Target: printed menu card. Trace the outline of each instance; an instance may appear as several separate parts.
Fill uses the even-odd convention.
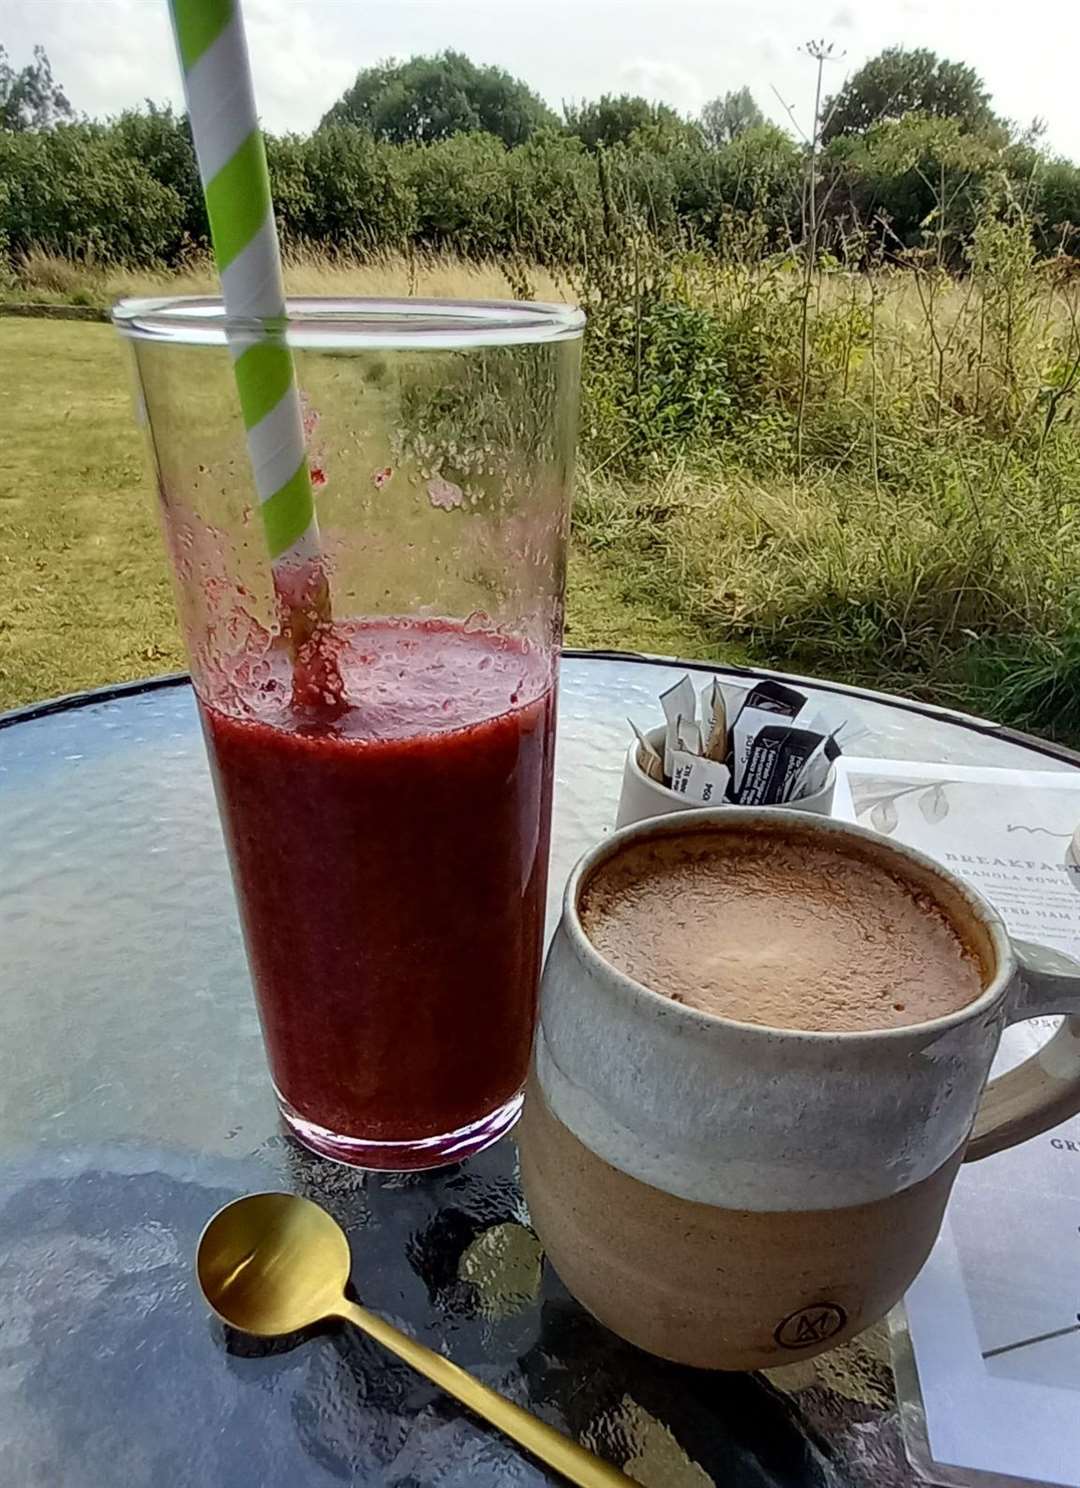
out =
[[[961,1169],[936,1248],[892,1321],[903,1427],[910,1458],[928,1481],[947,1484],[1041,1484],[1080,1488],[1080,1117],[1028,1142]],[[939,860],[992,900],[1013,937],[1053,948],[1080,961],[1080,771],[1019,771],[842,757],[839,761],[833,816],[860,823]],[[999,1074],[1044,1046],[1063,1020],[1045,1016],[1007,1029],[994,1071]],[[1079,1017],[1073,1042],[1080,1048]]]

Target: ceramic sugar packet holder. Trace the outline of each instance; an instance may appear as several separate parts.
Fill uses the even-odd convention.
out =
[[[666,722],[644,733],[630,720],[635,738],[627,753],[617,823],[620,827],[665,813],[720,806],[781,806],[823,814],[830,813],[836,762],[853,724],[832,702],[775,678],[764,678],[741,686],[712,677],[698,693],[689,673],[665,689],[658,700]]]
[[[706,806],[725,803],[696,800],[651,777],[646,771],[642,757],[642,745],[634,738],[627,751],[616,820],[619,828],[672,812],[699,810]],[[835,767],[831,765],[824,785],[814,793],[786,803],[786,809],[828,816],[831,812],[835,783]],[[644,737],[656,752],[663,752],[666,732],[665,724],[645,732]]]

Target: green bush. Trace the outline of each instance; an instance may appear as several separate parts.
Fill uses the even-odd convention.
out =
[[[0,132],[0,231],[11,253],[19,256],[35,247],[74,259],[150,264],[166,259],[183,231],[184,205],[175,189],[156,180],[148,168],[128,152],[115,130],[92,124],[74,124],[40,132]]]
[[[707,152],[681,151],[671,158],[676,180],[676,211],[698,238],[722,247],[729,236],[733,213],[745,220],[752,218],[767,229],[769,243],[775,245],[798,237],[804,163],[800,149],[794,140],[773,124],[763,124],[746,130],[724,146]]]
[[[464,256],[483,257],[498,255],[506,249],[511,190],[506,167],[507,152],[501,142],[489,134],[460,134],[432,144],[418,146],[406,158],[406,178],[416,198],[416,236],[425,247],[456,251]]]
[[[644,148],[636,134],[628,145],[618,145],[606,151],[599,165],[605,178],[610,216],[608,231],[624,237],[631,230],[643,230],[660,242],[670,244],[678,241],[680,226],[676,208],[676,177],[670,152]]]
[[[288,238],[327,245],[336,251],[366,251],[377,247],[398,248],[412,237],[417,223],[416,194],[407,177],[407,155],[393,146],[380,143],[364,132],[349,125],[329,125],[296,144],[302,175],[289,176],[294,186],[279,205],[283,228]],[[288,149],[275,150],[275,162],[284,179],[286,167],[293,167]]]
[[[307,175],[307,137],[294,134],[281,136],[266,136],[265,144],[276,218],[280,236],[288,247],[307,245],[305,233],[311,229],[315,219],[315,202]]]
[[[1041,160],[1035,158],[1028,174],[1031,185],[1031,207],[1036,223],[1036,243],[1041,252],[1051,254],[1063,249],[1075,252],[1080,231],[1080,167],[1064,159]]]
[[[887,240],[889,248],[909,249],[931,245],[939,262],[962,265],[964,244],[970,239],[986,180],[999,169],[1000,148],[988,138],[964,132],[958,120],[911,116],[873,126],[862,138],[841,137],[831,145],[829,159],[843,178],[847,203],[864,223],[876,218],[888,224]]]
[[[588,243],[596,238],[601,222],[597,167],[580,140],[545,130],[505,157],[509,194],[509,244],[519,254],[541,264],[562,265],[580,261]]]
[[[209,241],[209,229],[188,117],[175,114],[170,106],[159,107],[148,101],[145,111],[128,110],[119,117],[109,131],[109,138],[123,154],[139,162],[157,182],[175,192],[180,201],[182,213],[177,238],[165,246],[160,256],[175,263],[188,248],[205,249]]]
[[[503,111],[498,133],[460,132],[476,111],[446,96],[446,127],[431,120],[386,142],[382,125],[329,122],[310,136],[266,137],[278,222],[289,241],[318,245],[330,253],[433,247],[475,257],[509,252],[515,260],[562,266],[583,266],[599,238],[645,230],[665,244],[686,243],[746,254],[752,225],[759,257],[805,240],[807,149],[774,124],[753,125],[717,147],[709,147],[702,130],[666,110],[632,99],[611,99],[571,112],[582,135]],[[820,157],[817,203],[821,226],[817,249],[843,255],[854,236],[864,238],[867,255],[925,253],[954,270],[963,270],[981,203],[1004,180],[1032,220],[1036,249],[1045,256],[1074,251],[1080,228],[1080,168],[1046,155],[1029,137],[1009,143],[999,125],[972,131],[956,119],[909,114],[833,140]],[[134,255],[133,263],[178,262],[207,243],[207,226],[188,122],[168,108],[151,104],[107,122],[5,134],[0,159],[0,250],[15,256],[33,245],[79,257],[101,253]],[[503,106],[487,97],[479,70],[476,119]]]

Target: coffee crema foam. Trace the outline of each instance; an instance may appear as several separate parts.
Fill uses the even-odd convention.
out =
[[[943,910],[923,889],[894,875],[877,861],[809,837],[726,831],[662,838],[629,848],[600,866],[587,881],[580,898],[580,916],[587,937],[606,960],[636,981],[676,1001],[714,1015],[784,1029],[837,1032],[886,1029],[923,1022],[959,1010],[977,998],[983,990],[983,967]]]

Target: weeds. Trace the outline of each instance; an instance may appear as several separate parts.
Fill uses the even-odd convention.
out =
[[[588,311],[577,538],[583,553],[627,602],[646,607],[666,634],[687,626],[723,654],[739,650],[764,662],[962,704],[1015,723],[1080,740],[1080,285],[1072,258],[1035,259],[1032,218],[1006,184],[986,197],[973,223],[966,271],[957,277],[932,231],[924,249],[890,246],[886,224],[856,222],[809,276],[801,249],[772,250],[770,233],[755,213],[728,215],[719,234],[722,250],[660,240],[650,224],[629,209],[631,187],[611,165],[603,186],[613,206],[611,232],[591,245],[586,267],[566,283],[524,261],[468,263],[417,252],[356,263],[338,256],[308,254],[289,262],[290,288],[303,294],[410,293],[496,298],[515,292],[582,300]],[[210,265],[195,259],[181,277],[124,273],[32,255],[20,263],[8,293],[110,301],[122,293],[206,292],[214,285]]]
[[[978,213],[966,276],[950,275],[932,247],[864,267],[869,233],[853,230],[844,256],[825,261],[808,284],[796,250],[747,262],[739,254],[655,253],[620,269],[593,267],[593,333],[587,359],[586,433],[594,473],[578,501],[578,531],[584,543],[619,567],[623,588],[698,624],[719,647],[737,640],[767,662],[961,703],[1040,729],[1080,739],[1080,443],[1074,423],[1080,378],[1080,301],[1066,260],[1037,263],[1025,209],[1004,188]]]

